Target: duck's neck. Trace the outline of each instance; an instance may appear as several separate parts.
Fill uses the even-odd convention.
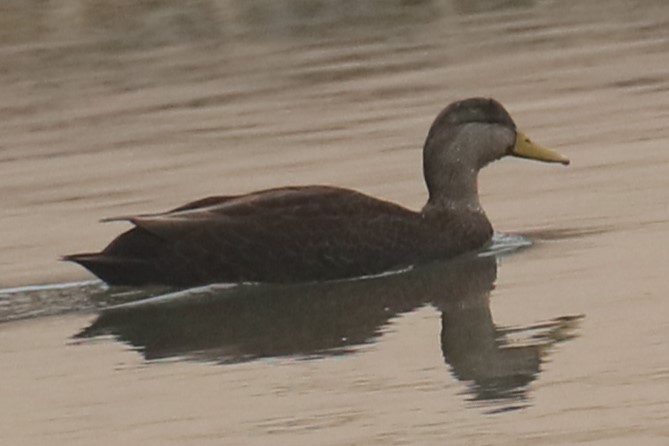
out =
[[[470,123],[453,129],[431,129],[426,140],[423,150],[423,167],[425,180],[429,194],[429,199],[423,211],[432,210],[482,212],[478,196],[478,171],[489,162],[486,155],[491,144],[489,140],[491,131],[488,125],[480,123]]]
[[[455,212],[459,211],[483,213],[478,196],[478,169],[461,166],[450,166],[439,175],[428,175],[427,169],[425,179],[429,194],[429,198],[423,210],[424,212],[429,211],[440,211]]]

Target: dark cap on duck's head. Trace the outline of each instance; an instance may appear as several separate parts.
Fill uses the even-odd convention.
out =
[[[455,125],[478,122],[503,125],[515,130],[516,126],[513,120],[509,114],[499,102],[491,98],[468,98],[450,104],[438,115],[432,125],[430,132],[439,128],[449,125]]]

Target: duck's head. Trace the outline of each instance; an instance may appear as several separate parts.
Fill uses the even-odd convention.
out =
[[[424,147],[424,171],[431,202],[441,197],[453,199],[477,199],[476,176],[479,170],[491,162],[507,156],[511,156],[567,165],[570,161],[559,153],[535,144],[522,132],[518,130],[512,118],[500,103],[493,99],[483,98],[472,98],[450,103],[437,117],[430,128]]]

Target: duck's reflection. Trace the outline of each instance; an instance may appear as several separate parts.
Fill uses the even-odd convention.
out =
[[[333,355],[345,353],[380,336],[383,328],[393,318],[429,303],[442,312],[441,345],[444,359],[458,379],[467,382],[473,399],[524,399],[528,384],[537,377],[548,346],[570,337],[564,331],[571,331],[571,318],[560,318],[538,326],[514,329],[515,335],[527,331],[532,335],[521,345],[510,345],[506,340],[512,330],[495,327],[490,311],[489,298],[496,277],[497,265],[495,256],[469,256],[400,273],[352,281],[290,285],[244,285],[230,288],[212,287],[181,292],[107,309],[77,337],[88,337],[111,334],[135,347],[148,359],[177,357],[226,363],[246,361],[264,357]]]

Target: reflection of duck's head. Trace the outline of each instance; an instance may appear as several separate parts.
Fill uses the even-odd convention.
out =
[[[548,162],[568,164],[569,160],[558,153],[532,143],[516,126],[510,115],[501,104],[493,99],[479,98],[470,98],[449,104],[437,117],[430,128],[424,147],[424,169],[425,179],[430,195],[429,205],[449,205],[448,207],[469,202],[478,205],[476,182],[476,176],[479,170],[491,162],[508,155]]]

